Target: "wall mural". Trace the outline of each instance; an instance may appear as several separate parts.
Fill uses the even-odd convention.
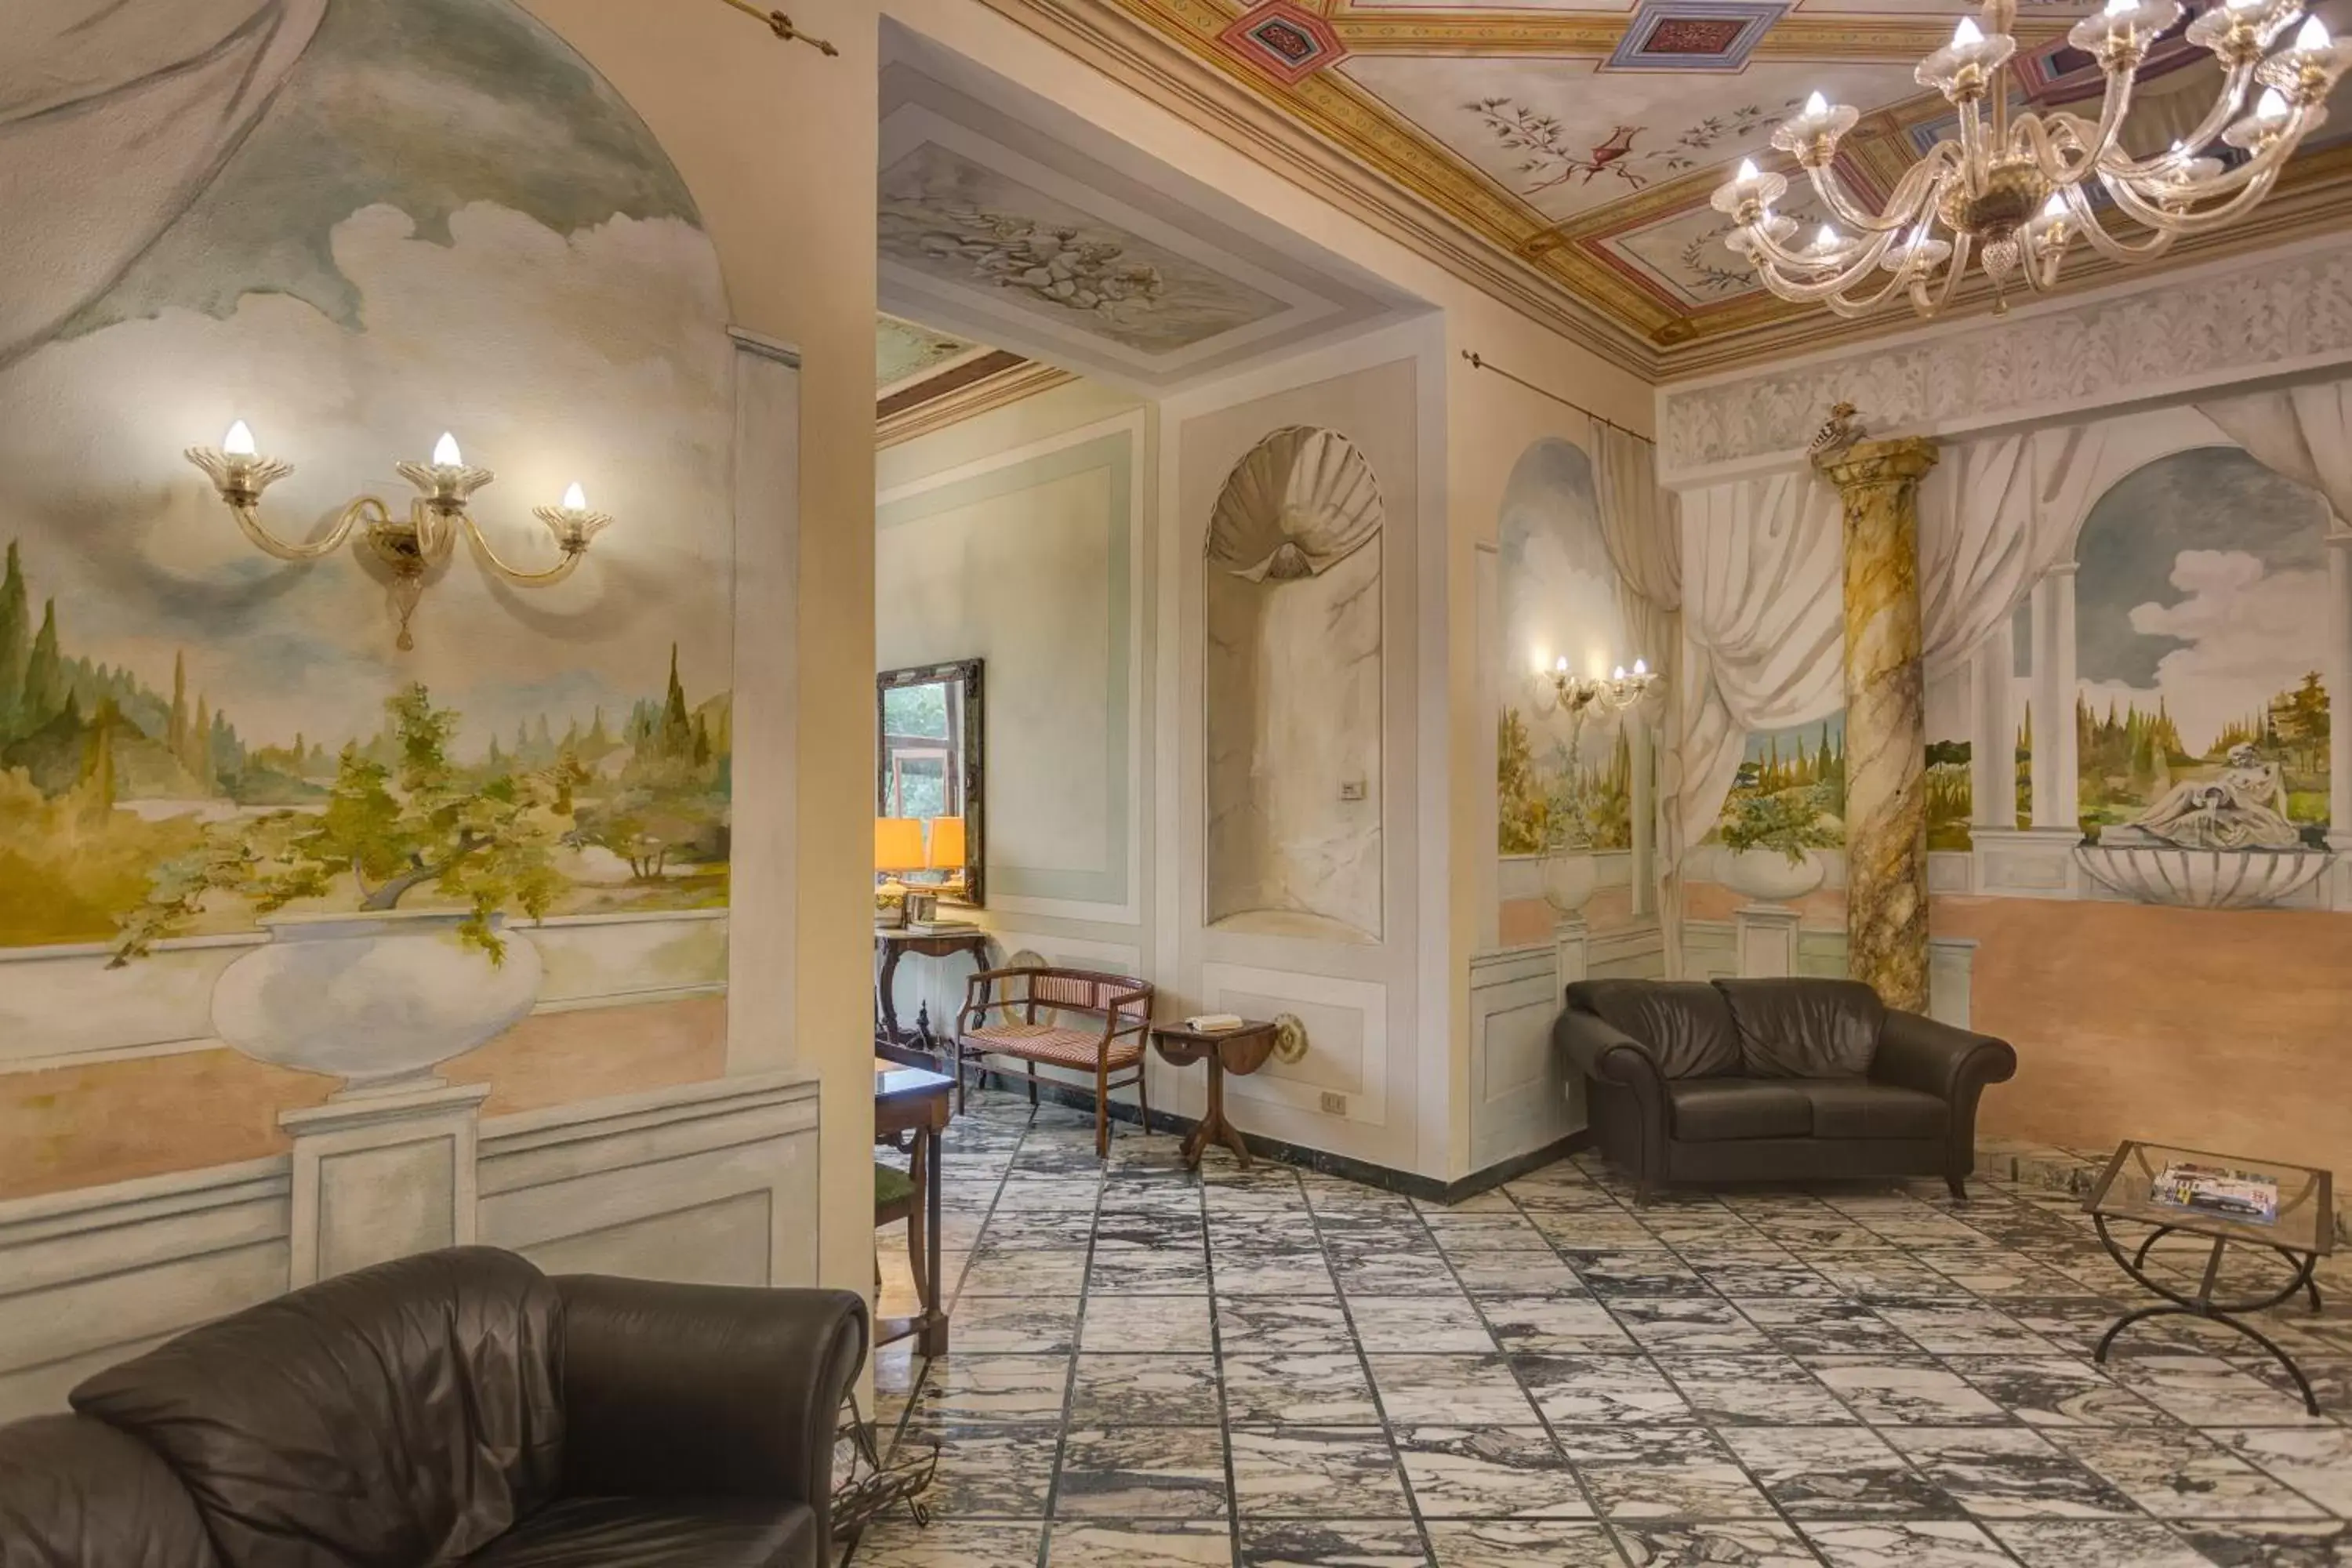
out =
[[[1603,675],[1626,658],[1629,637],[1619,605],[1617,577],[1601,537],[1592,467],[1585,451],[1565,440],[1547,437],[1524,452],[1506,486],[1498,523],[1502,690],[1498,743],[1498,852],[1508,857],[1630,849],[1632,845],[1631,760],[1623,716],[1599,703],[1564,711],[1545,676],[1563,657],[1576,674]]]
[[[973,342],[886,314],[877,316],[877,387],[883,391],[915,378],[977,348]]]
[[[1296,933],[1376,941],[1382,935],[1381,809],[1382,703],[1381,530],[1386,515],[1377,476],[1356,445],[1337,432],[1295,426],[1270,433],[1232,469],[1212,511],[1206,545],[1207,921],[1244,918]]]
[[[719,264],[686,188],[641,121],[581,59],[508,0],[229,0],[174,8],[172,26],[106,0],[35,0],[0,79],[0,1063],[142,1051],[109,1081],[133,1094],[139,1072],[228,1037],[254,1055],[362,1082],[489,1038],[531,1009],[539,973],[576,1009],[547,1022],[554,1050],[637,1036],[723,1048],[723,1003],[600,1026],[599,1001],[717,994],[725,976],[731,721],[731,358]],[[528,512],[578,479],[620,522],[571,583],[525,603],[457,559],[419,614],[415,653],[395,654],[382,585],[352,554],[289,566],[252,550],[179,449],[215,440],[238,417],[299,469],[268,498],[284,532],[362,489],[405,493],[389,469],[449,429],[501,478],[476,509],[504,551],[532,561]],[[85,1158],[110,1110],[58,1070],[0,1078],[0,1197],[178,1166],[167,1122],[142,1146]],[[269,1045],[322,1033],[303,987],[366,969],[372,952],[425,1009],[426,1051],[354,1025],[333,1059]],[[270,1146],[278,1099],[175,1104],[189,1136],[215,1117]],[[346,929],[366,952],[322,960],[327,928]],[[298,1104],[333,1087],[324,1079],[269,1086]]]
[[[1014,306],[1143,352],[1165,354],[1278,314],[1288,308],[1275,297],[938,144],[924,142],[881,173],[878,230],[881,258],[948,285],[986,290]]]

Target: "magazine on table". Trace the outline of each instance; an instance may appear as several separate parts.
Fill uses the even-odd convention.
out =
[[[2274,1178],[2235,1169],[2177,1160],[2165,1165],[2152,1183],[2149,1198],[2155,1204],[2265,1226],[2276,1223],[2280,1188]]]

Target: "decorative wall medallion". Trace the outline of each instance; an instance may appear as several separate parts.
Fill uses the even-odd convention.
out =
[[[1303,1060],[1307,1052],[1309,1044],[1305,1025],[1296,1014],[1281,1013],[1275,1018],[1276,1038],[1272,1053],[1275,1060],[1285,1065],[1295,1065]]]
[[[1288,0],[1267,0],[1241,16],[1219,36],[1219,42],[1231,53],[1286,84],[1294,84],[1347,57],[1348,49],[1324,18]]]
[[[1635,16],[1606,65],[1610,69],[1736,71],[1745,67],[1748,55],[1788,6],[1767,0],[1649,0]]]

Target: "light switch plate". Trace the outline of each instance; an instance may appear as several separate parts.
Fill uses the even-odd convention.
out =
[[[1324,1113],[1344,1116],[1348,1113],[1348,1098],[1342,1093],[1326,1090],[1320,1093],[1320,1109]]]
[[[1340,784],[1339,795],[1342,802],[1363,802],[1367,797],[1367,785],[1362,780],[1351,780]]]

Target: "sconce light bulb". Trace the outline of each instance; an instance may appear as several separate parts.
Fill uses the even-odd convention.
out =
[[[2305,51],[2324,51],[2331,46],[2331,37],[2328,30],[2320,18],[2315,16],[2306,19],[2297,34],[2294,46],[2296,49]]]
[[[2136,8],[2138,0],[2106,0],[2103,14],[2111,16],[2126,14]]]
[[[1558,658],[1555,667],[1556,671],[1560,674],[1567,674],[1570,668],[1570,662],[1566,656],[1562,656]]]
[[[2255,118],[2266,121],[2282,120],[2287,117],[2290,110],[2283,95],[2274,88],[2266,88],[2256,106]]]
[[[583,489],[580,483],[573,481],[565,490],[562,503],[564,510],[572,511],[584,511],[587,508]]]
[[[1823,94],[1818,90],[1811,92],[1804,103],[1803,113],[1810,117],[1818,117],[1826,115],[1828,109],[1827,101]]]
[[[1837,248],[1841,243],[1839,236],[1832,226],[1823,223],[1818,229],[1812,243],[1813,248],[1822,251],[1829,251]]]
[[[1624,666],[1621,664],[1613,668],[1612,679],[1618,681],[1622,681],[1627,679],[1627,672]]]
[[[1759,171],[1751,158],[1743,158],[1738,164],[1736,178],[1741,182],[1752,182],[1759,178]]]
[[[463,459],[460,448],[452,433],[444,431],[435,446],[432,456],[432,462],[436,467],[458,468],[463,466]]]
[[[1955,46],[1972,46],[1983,42],[1983,35],[1972,18],[1962,16],[1956,26],[1952,41]]]
[[[2047,218],[2055,219],[2063,217],[2066,213],[2066,204],[2063,195],[2057,192],[2053,192],[2043,205],[2042,216]]]
[[[234,422],[223,437],[222,449],[225,454],[234,457],[248,458],[257,455],[257,444],[250,428],[245,421],[238,419]]]
[[[1633,673],[1637,677],[1646,676],[1647,672],[1645,662],[1643,658],[1637,658],[1633,668]]]

